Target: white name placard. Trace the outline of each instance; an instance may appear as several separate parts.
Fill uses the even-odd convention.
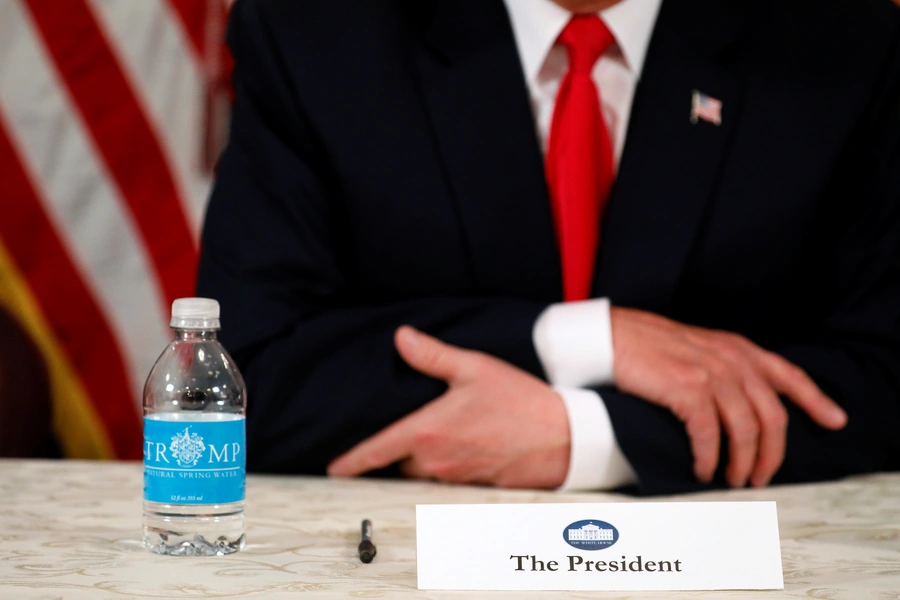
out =
[[[776,507],[774,502],[741,502],[727,503],[673,502],[665,503],[611,503],[480,505],[417,505],[418,589],[441,590],[661,590],[784,589]]]

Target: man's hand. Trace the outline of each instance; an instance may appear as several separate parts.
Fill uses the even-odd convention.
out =
[[[567,412],[561,398],[544,382],[494,357],[448,345],[409,327],[402,327],[396,332],[395,343],[401,356],[410,366],[426,375],[446,381],[450,387],[445,394],[359,444],[329,465],[328,474],[334,476],[354,476],[401,461],[401,468],[408,476],[460,483],[490,484],[504,487],[555,488],[564,482],[568,469],[570,442]]]
[[[764,350],[739,335],[683,325],[651,313],[615,307],[611,310],[616,385],[621,390],[668,408],[685,423],[693,449],[695,474],[702,482],[711,480],[719,460],[721,423],[728,435],[730,461],[725,475],[730,486],[743,487],[748,481],[755,486],[766,486],[784,460],[788,414],[778,396],[783,394],[808,413],[815,422],[829,429],[840,429],[847,423],[846,413],[822,392],[802,370],[779,356]]]

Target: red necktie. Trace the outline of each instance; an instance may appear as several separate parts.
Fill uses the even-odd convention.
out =
[[[583,300],[589,298],[599,237],[600,222],[614,178],[613,150],[601,108],[599,94],[590,74],[596,62],[613,43],[613,36],[597,15],[576,15],[560,34],[558,42],[567,48],[569,69],[561,83],[555,105],[545,166],[556,230],[561,252],[564,296],[565,301]]]

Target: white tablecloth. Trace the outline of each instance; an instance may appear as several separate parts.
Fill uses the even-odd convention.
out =
[[[830,483],[723,492],[677,497],[681,500],[725,501],[776,500],[778,509],[786,590],[767,592],[592,593],[450,592],[418,591],[416,583],[415,504],[432,503],[604,502],[632,500],[624,496],[499,490],[412,482],[252,476],[248,478],[248,542],[244,552],[224,557],[192,558],[155,556],[141,546],[142,466],[134,463],[0,460],[0,599],[247,598],[452,598],[527,599],[536,598],[695,599],[742,598],[746,599],[811,598],[834,600],[900,600],[900,474],[883,474]],[[378,555],[372,564],[362,565],[356,557],[360,521],[365,517],[374,520]]]

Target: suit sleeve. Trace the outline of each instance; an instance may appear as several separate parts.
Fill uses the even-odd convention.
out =
[[[779,483],[825,480],[861,473],[900,469],[900,262],[900,42],[880,82],[885,82],[873,96],[845,150],[823,203],[828,241],[820,257],[824,262],[827,292],[822,300],[825,316],[813,331],[795,332],[795,342],[771,349],[808,372],[815,382],[847,411],[850,420],[844,430],[833,432],[820,428],[789,400],[784,400],[789,413],[786,459],[772,482]],[[637,472],[642,493],[672,493],[711,487],[695,482],[692,472],[692,455],[683,424],[666,411],[613,389],[600,390],[623,450]],[[727,456],[722,457],[714,486],[723,486]]]
[[[319,473],[340,453],[442,393],[445,384],[419,375],[404,365],[394,350],[393,333],[400,324],[409,323],[448,342],[492,354],[533,373],[542,373],[532,342],[532,326],[545,304],[523,300],[496,298],[435,297],[361,305],[340,256],[340,216],[335,201],[337,185],[330,178],[327,160],[286,77],[286,62],[279,53],[259,13],[264,3],[242,0],[235,5],[228,38],[235,60],[234,83],[236,96],[229,145],[222,158],[205,221],[197,293],[220,300],[223,314],[222,340],[240,367],[248,386],[248,455],[250,469],[278,472]]]

